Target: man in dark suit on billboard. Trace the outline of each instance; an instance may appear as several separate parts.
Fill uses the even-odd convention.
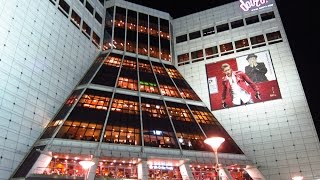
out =
[[[248,77],[254,82],[256,83],[268,81],[268,80],[265,74],[266,74],[268,70],[263,62],[257,62],[257,55],[253,54],[249,54],[246,58],[249,64],[249,65],[245,67],[245,72]]]

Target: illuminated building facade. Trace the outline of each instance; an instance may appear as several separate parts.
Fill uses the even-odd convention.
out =
[[[287,179],[295,175],[303,175],[307,178],[316,177],[319,167],[319,144],[303,92],[302,87],[292,90],[283,85],[291,78],[296,81],[291,86],[301,85],[275,4],[260,10],[249,12],[242,12],[237,2],[173,20],[169,14],[121,0],[108,1],[98,0],[56,0],[25,2],[15,1],[3,2],[4,8],[12,11],[1,10],[0,15],[6,20],[0,25],[2,32],[1,39],[1,69],[2,77],[7,83],[1,85],[1,138],[0,179],[38,178],[45,179],[55,176],[66,178],[81,178],[85,176],[89,179],[118,178],[145,179],[214,179],[218,174],[212,149],[203,142],[206,137],[223,136],[226,140],[219,149],[219,161],[224,167],[221,172],[226,176],[241,179],[261,178],[272,179]],[[260,52],[269,52],[282,96],[255,104],[224,109],[213,109],[207,81],[209,65],[223,60]],[[96,163],[88,170],[80,165],[80,161],[90,161]],[[298,118],[300,122],[298,133],[290,130],[297,126]],[[30,7],[30,11],[21,10],[21,7]],[[290,97],[283,95],[289,90]],[[275,85],[274,94],[279,94]]]

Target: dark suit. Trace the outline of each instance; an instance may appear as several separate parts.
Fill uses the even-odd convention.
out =
[[[257,66],[253,67],[252,67],[249,65],[245,67],[245,72],[248,77],[254,82],[256,83],[259,82],[263,82],[268,81],[268,80],[265,74],[267,73],[267,68],[266,68],[264,63],[257,63]]]

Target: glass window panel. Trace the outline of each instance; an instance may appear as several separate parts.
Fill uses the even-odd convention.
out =
[[[217,27],[217,31],[218,33],[221,32],[229,30],[229,25],[227,22],[226,24],[222,24],[217,26],[216,29]]]
[[[153,68],[154,71],[158,80],[159,84],[160,91],[162,95],[168,96],[181,98],[181,97],[178,91],[174,85],[168,74],[163,66],[159,63],[152,62]]]
[[[225,141],[221,147],[219,147],[219,152],[228,153],[243,154],[243,153],[233,140],[223,128],[216,118],[213,115],[208,108],[199,106],[189,105],[190,108],[196,120],[203,130],[207,136],[207,137],[211,137],[215,136],[224,137],[226,141]]]
[[[250,39],[251,45],[255,45],[265,43],[265,40],[263,35],[257,35],[259,36],[250,37]]]
[[[202,58],[203,56],[203,50],[201,50],[203,49],[191,52],[191,58],[193,59]]]
[[[112,28],[114,23],[113,22],[114,7],[111,7],[106,9],[105,24],[104,32],[103,43],[103,50],[105,50],[109,49],[113,46],[112,43],[112,39],[111,41],[112,35]]]
[[[248,47],[249,45],[248,39],[246,38],[247,39],[243,39],[236,41],[235,42],[236,49],[245,48],[243,47]]]
[[[190,40],[194,39],[202,37],[201,36],[201,35],[200,31],[196,31],[196,32],[189,33],[189,38]]]
[[[176,37],[176,43],[179,43],[187,41],[187,34],[183,35],[181,35]]]
[[[59,8],[60,6],[59,11],[61,7],[61,9],[63,9],[62,13],[66,16],[68,16],[70,9],[70,5],[66,2],[64,1],[66,0],[59,0]]]
[[[82,32],[89,38],[90,38],[91,32],[91,27],[89,27],[89,25],[84,21],[83,20],[82,28]]]
[[[262,21],[263,21],[275,18],[275,16],[274,12],[266,12],[268,13],[264,13],[260,15]]]
[[[120,7],[116,7],[115,19],[114,26],[114,33],[113,48],[120,50],[124,50],[125,42],[124,43],[125,37],[125,29],[126,13],[126,9]]]
[[[124,144],[137,145],[141,145],[140,132],[140,123],[139,102],[138,97],[124,95],[122,94],[115,94],[114,99],[111,106],[116,108],[111,108],[110,114],[108,120],[106,130],[104,137],[104,142]]]
[[[148,21],[148,15],[141,13],[139,13],[139,15],[138,13],[139,19],[138,24],[139,22],[138,29],[138,54],[143,55],[149,56],[148,55]]]
[[[195,121],[192,116],[190,112],[185,104],[175,103],[166,101],[167,107],[168,107],[168,111],[177,134],[178,142],[179,142],[182,149],[191,150],[198,150],[202,151],[209,150],[209,147],[206,146],[203,141],[204,141],[205,137],[204,135]]]
[[[186,54],[182,54],[177,56],[178,58],[178,63],[183,62],[190,60],[189,55],[189,53],[184,53]]]
[[[93,30],[92,38],[92,42],[99,48],[100,42],[100,38]]]
[[[209,27],[211,28],[207,28],[202,30],[203,34],[203,36],[207,36],[215,33],[215,31],[214,27]]]
[[[85,6],[88,11],[93,15],[94,9],[92,5],[87,1],[86,2]]]
[[[111,41],[112,35],[113,19],[113,15],[114,7],[109,7],[111,8],[107,8],[106,12],[105,23],[104,31],[103,42],[103,50],[106,50],[111,48],[112,46],[112,39]]]
[[[153,16],[149,16],[149,29],[150,47],[150,56],[152,57],[159,58],[160,53],[159,50],[159,33],[158,22],[158,18]]]
[[[101,66],[101,67],[96,75],[92,81],[92,83],[97,84],[109,86],[114,87],[115,83],[119,71],[120,63],[121,65],[122,56],[120,55],[114,54],[110,54],[105,60],[103,66]]]
[[[126,51],[136,53],[136,49],[137,35],[137,12],[130,10],[128,10],[127,25],[127,32]]]
[[[102,19],[101,15],[97,12],[95,12],[95,18],[101,25],[102,23]]]
[[[233,29],[238,28],[244,26],[244,22],[243,19],[239,19],[241,20],[237,20],[230,23],[231,24],[231,28]]]
[[[233,50],[233,47],[232,42],[228,42],[230,43],[227,43],[220,45],[220,51],[221,53],[228,52]]]
[[[246,24],[248,25],[253,24],[259,22],[259,18],[257,14],[256,16],[253,16],[245,18]]]
[[[169,29],[169,21],[164,19],[161,19],[160,17],[160,44],[161,50],[160,55],[160,59],[168,61],[171,61],[170,41],[171,37]]]
[[[145,146],[159,147],[166,148],[178,148],[178,146],[170,120],[166,112],[165,107],[163,102],[159,100],[144,98],[141,99],[141,103],[143,122],[143,130]]]
[[[267,33],[266,36],[268,41],[279,40],[277,39],[282,39],[280,31],[276,31],[276,32]]]
[[[75,26],[76,24],[76,27],[80,28],[81,18],[74,10],[72,10],[71,17],[71,21]]]
[[[218,54],[218,50],[217,46],[213,46],[215,47],[210,47],[205,49],[206,56],[210,56]]]

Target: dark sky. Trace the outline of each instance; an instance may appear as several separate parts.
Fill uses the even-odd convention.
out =
[[[276,0],[276,2],[289,42],[298,70],[313,118],[318,126],[318,131],[320,128],[320,111],[318,110],[317,101],[320,101],[320,88],[316,87],[320,81],[320,73],[317,65],[320,64],[320,52],[317,58],[316,52],[320,50],[316,46],[320,47],[320,41],[316,41],[317,37],[316,31],[320,32],[320,28],[316,28],[316,25],[320,26],[318,22],[320,22],[320,19],[316,20],[316,16],[320,17],[320,15],[317,15],[320,10],[316,10],[316,5],[310,1],[286,0]],[[167,12],[174,18],[175,18],[190,14],[221,5],[236,1],[237,0],[201,0],[197,1],[193,0],[188,0],[180,1],[175,0],[171,2],[170,1],[148,0],[126,0],[132,2],[156,9]]]

